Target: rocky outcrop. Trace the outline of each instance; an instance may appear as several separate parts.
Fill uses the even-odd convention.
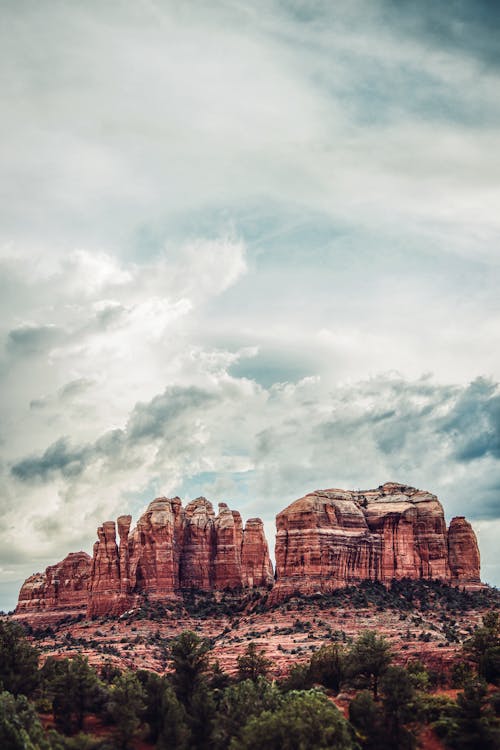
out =
[[[475,534],[469,522],[463,517],[456,517],[451,520],[448,532],[448,540],[449,562],[452,583],[458,585],[464,585],[468,588],[474,588],[481,584],[480,577],[480,554]]]
[[[215,542],[213,564],[213,585],[215,589],[234,589],[242,586],[241,554],[243,539],[243,530],[241,517],[238,511],[231,511],[225,503],[219,503],[219,512],[214,522],[215,534]]]
[[[219,503],[219,513],[215,515],[212,504],[201,496],[183,508],[180,498],[162,498],[154,500],[139,520],[135,529],[129,533],[131,516],[122,516],[117,520],[120,543],[118,548],[114,522],[107,522],[98,528],[98,540],[95,544],[89,588],[88,615],[118,614],[146,597],[150,601],[164,601],[175,597],[186,590],[217,591],[271,585],[273,581],[273,573],[261,519],[251,519],[244,530],[240,514],[223,503]]]
[[[276,585],[272,596],[276,600],[295,592],[308,593],[329,591],[364,580],[375,580],[387,583],[394,579],[410,578],[433,579],[465,585],[479,577],[477,546],[471,527],[462,532],[454,519],[450,528],[454,555],[451,561],[443,509],[436,496],[405,485],[387,483],[374,490],[363,491],[327,490],[315,491],[294,502],[277,516],[276,561]],[[469,554],[470,563],[465,561],[462,568],[456,559],[464,560],[463,549]]]
[[[246,523],[243,535],[243,541],[241,555],[242,581],[243,585],[249,587],[267,587],[273,585],[274,581],[273,569],[269,555],[267,542],[265,536],[263,523],[260,518],[251,518]]]
[[[21,614],[28,612],[60,612],[76,614],[86,611],[88,600],[87,588],[91,573],[92,559],[89,555],[82,551],[68,554],[62,561],[54,565],[47,567],[44,573],[37,573],[29,577],[24,583],[20,591],[16,613]]]
[[[131,515],[120,516],[116,522],[108,521],[98,528],[92,559],[83,552],[71,554],[60,563],[27,579],[20,592],[17,614],[56,611],[77,612],[86,609],[89,615],[116,615],[145,600],[164,601],[175,598],[188,590],[217,591],[273,586],[274,578],[262,521],[255,518],[249,519],[244,527],[239,513],[220,502],[217,515],[208,499],[200,497],[183,507],[180,498],[161,497],[152,501],[131,532]],[[394,579],[410,578],[435,579],[470,588],[480,587],[479,554],[476,538],[470,524],[462,517],[453,519],[447,531],[442,507],[435,495],[401,484],[387,483],[374,490],[350,491],[335,489],[315,491],[291,504],[277,516],[276,557],[276,580],[271,599],[276,601],[296,592],[307,594],[328,591],[365,580],[388,583]]]
[[[182,507],[181,499],[177,497],[170,499],[162,497],[154,500],[140,518],[136,527],[129,536],[129,552],[130,566],[129,575],[131,592],[139,592],[154,601],[170,598],[179,590],[179,571],[183,544],[185,511]]]
[[[210,590],[213,582],[212,562],[215,539],[214,525],[215,515],[212,504],[204,498],[199,498],[186,505],[183,547],[179,576],[183,586],[188,589]]]

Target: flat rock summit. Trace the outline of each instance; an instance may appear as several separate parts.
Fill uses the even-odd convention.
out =
[[[163,601],[177,598],[187,591],[214,591],[260,589],[271,589],[270,600],[275,602],[296,594],[323,593],[367,580],[389,583],[395,579],[433,579],[470,589],[481,587],[479,550],[473,528],[464,517],[454,517],[447,529],[442,504],[434,494],[401,484],[387,483],[373,490],[355,491],[337,489],[317,490],[292,503],[276,516],[276,568],[273,572],[262,521],[256,518],[250,519],[243,525],[240,514],[221,502],[216,515],[211,502],[201,497],[183,506],[180,498],[158,498],[152,501],[131,532],[131,516],[125,515],[99,526],[92,558],[84,552],[70,553],[64,560],[28,578],[20,590],[16,616],[28,618],[53,614],[118,615],[146,601]]]

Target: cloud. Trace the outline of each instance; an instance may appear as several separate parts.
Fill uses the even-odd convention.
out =
[[[44,481],[50,478],[54,473],[59,472],[66,477],[72,477],[82,472],[88,452],[88,448],[70,448],[67,438],[61,438],[46,449],[40,457],[29,457],[21,460],[12,467],[12,475],[22,481],[40,480]]]
[[[485,527],[498,519],[500,362],[494,345],[500,333],[498,230],[499,73],[494,44],[498,14],[489,3],[418,4],[385,2],[204,2],[183,6],[163,0],[157,3],[65,4],[49,9],[33,4],[4,4],[0,29],[2,197],[0,247],[0,544],[8,577],[22,577],[73,549],[89,548],[95,525],[126,508],[137,514],[154,493],[224,495],[247,515],[261,514],[270,528],[275,512],[299,494],[321,485],[368,486],[393,478],[438,492],[449,514],[463,513],[482,523],[486,565],[493,566],[494,548]]]
[[[114,463],[121,457],[120,468],[124,468],[135,448],[142,443],[151,443],[161,438],[179,439],[182,418],[206,409],[216,400],[215,395],[195,387],[185,388],[174,386],[154,398],[148,403],[138,403],[134,408],[124,430],[117,429],[107,432],[96,440],[94,444],[90,444],[72,447],[68,437],[62,437],[52,444],[39,456],[27,457],[13,464],[11,472],[15,478],[24,482],[49,481],[58,473],[66,478],[75,477],[84,472],[94,461],[104,458]],[[68,385],[74,391],[74,382]],[[62,393],[69,389],[67,385]]]
[[[396,2],[392,0],[385,0],[385,5],[392,21],[399,25],[403,33],[423,39],[441,49],[445,48],[470,55],[489,65],[499,66],[500,56],[495,40],[500,26],[500,13],[497,5],[486,0],[480,0],[472,4],[463,0],[444,6],[437,5],[430,0],[425,0],[417,6],[410,2]]]
[[[451,411],[443,421],[442,431],[451,436],[455,444],[455,455],[458,460],[467,462],[490,455],[496,459],[500,459],[500,392],[498,384],[484,378],[478,378],[462,393]]]
[[[24,324],[8,332],[7,343],[7,351],[14,356],[27,356],[44,352],[61,340],[64,334],[62,330],[55,325],[46,325]]]

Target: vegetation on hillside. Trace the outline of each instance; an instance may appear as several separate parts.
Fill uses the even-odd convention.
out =
[[[131,750],[140,742],[142,747],[184,750],[321,750],[334,747],[343,750],[413,750],[423,732],[429,732],[449,750],[494,749],[500,745],[500,623],[498,611],[491,609],[459,650],[455,664],[440,681],[417,659],[403,667],[396,665],[389,641],[373,631],[362,632],[352,643],[332,636],[306,662],[294,665],[280,682],[269,678],[272,665],[263,648],[251,641],[237,659],[238,673],[230,678],[212,658],[212,642],[188,630],[170,640],[166,652],[167,670],[163,676],[144,670],[120,670],[108,662],[97,672],[82,655],[65,658],[48,657],[41,666],[38,652],[19,625],[8,619],[0,620],[0,747],[4,750]],[[401,594],[394,590],[388,595],[409,603],[417,594],[422,604],[422,588]],[[441,597],[440,589],[427,588],[427,597]],[[434,690],[444,678],[453,690]],[[373,597],[373,589],[361,593]]]

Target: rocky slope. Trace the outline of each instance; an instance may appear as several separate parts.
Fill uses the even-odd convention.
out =
[[[16,612],[19,616],[88,610],[87,615],[116,615],[144,602],[160,602],[174,599],[184,592],[195,590],[208,592],[273,586],[274,578],[261,519],[249,519],[244,527],[239,513],[220,502],[217,516],[208,500],[200,497],[183,507],[180,498],[161,498],[154,499],[131,532],[131,516],[122,516],[99,527],[92,559],[83,553],[72,554],[56,565],[28,579],[22,587]],[[270,601],[277,602],[297,592],[303,594],[324,593],[366,580],[388,582],[405,578],[441,581],[470,588],[480,587],[479,551],[472,527],[464,518],[454,518],[447,530],[442,506],[435,495],[400,484],[386,483],[377,489],[365,491],[317,490],[294,502],[277,515],[276,558],[276,578]]]

